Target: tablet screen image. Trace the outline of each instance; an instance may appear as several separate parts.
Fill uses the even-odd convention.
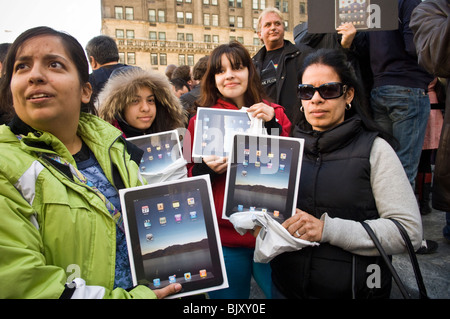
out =
[[[356,29],[368,29],[368,22],[369,14],[368,9],[370,5],[370,0],[336,0],[336,28],[342,24],[348,22],[352,22]]]
[[[235,134],[233,141],[231,160],[228,167],[224,205],[223,218],[228,219],[233,213],[242,212],[262,211],[281,223],[295,213],[303,150],[303,139],[276,137],[278,136],[256,136]]]
[[[181,146],[177,130],[168,131],[159,133],[145,135],[131,138],[127,138],[127,140],[143,150],[144,154],[142,158],[139,166],[141,173],[150,173],[155,174],[159,173],[182,157]]]
[[[227,281],[215,214],[211,199],[209,179],[205,177],[184,179],[179,181],[162,183],[158,185],[144,186],[120,191],[121,197],[125,205],[126,215],[124,219],[127,231],[127,241],[132,269],[133,283],[146,285],[153,289],[163,288],[171,283],[180,283],[183,288],[181,293],[172,296],[172,298],[223,288],[227,286]]]
[[[235,133],[245,133],[251,128],[251,120],[247,111],[243,110],[231,110],[211,108],[198,108],[195,126],[195,130],[193,150],[192,154],[194,158],[199,158],[205,156],[214,155],[222,157],[228,156],[231,149],[232,138]]]

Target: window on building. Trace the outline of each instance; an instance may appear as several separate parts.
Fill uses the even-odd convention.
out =
[[[205,5],[209,5],[210,1],[208,0],[203,0],[203,4]]]
[[[257,30],[258,24],[258,18],[253,18],[253,29],[256,30]]]
[[[129,39],[134,39],[135,37],[135,35],[134,30],[126,30],[126,38]]]
[[[218,0],[211,0],[211,5],[213,5],[217,6],[218,4]]]
[[[261,40],[258,38],[253,38],[253,45],[257,46],[261,45]]]
[[[286,13],[289,12],[289,5],[288,1],[283,1],[283,3],[282,12]]]
[[[149,31],[149,39],[152,40],[157,40],[157,32],[155,31]]]
[[[192,0],[185,0],[186,3],[192,3]]]
[[[183,33],[177,33],[177,40],[180,41],[185,41],[185,34]]]
[[[212,26],[219,26],[219,16],[216,14],[212,14]]]
[[[114,7],[115,11],[115,19],[123,19],[123,7]]]
[[[205,33],[204,38],[204,42],[206,43],[210,43],[211,41],[211,35],[206,35]]]
[[[301,2],[300,5],[300,14],[306,14],[306,4],[303,2]]]
[[[188,54],[187,57],[187,65],[192,66],[194,66],[194,55],[192,55]]]
[[[128,20],[134,20],[134,8],[130,7],[126,7],[125,10],[125,19]]]
[[[229,16],[229,27],[235,27],[235,16]]]
[[[135,53],[129,52],[127,54],[127,64],[134,65],[136,64]]]
[[[243,17],[239,16],[237,18],[237,26],[238,28],[242,28],[244,27],[243,22]]]
[[[177,23],[182,24],[184,24],[184,12],[177,12]]]
[[[165,53],[161,53],[160,56],[160,65],[167,65],[167,54]]]
[[[229,0],[229,7],[235,7],[235,1],[233,0]]]
[[[243,7],[242,4],[242,0],[236,0],[236,7],[238,8],[242,8]]]
[[[163,10],[158,10],[158,22],[162,23],[166,22],[165,15],[165,11]]]
[[[219,43],[219,35],[213,35],[212,38],[212,42],[215,43]]]
[[[123,52],[119,52],[119,63],[124,64],[126,63],[125,58],[125,54]]]
[[[194,41],[193,36],[193,34],[191,33],[187,33],[186,36],[186,41],[188,42],[192,42]]]
[[[264,0],[260,0],[260,9],[263,10],[266,8],[266,1]]]
[[[116,38],[120,38],[123,39],[124,37],[124,30],[122,29],[116,29],[115,32]]]
[[[148,12],[148,16],[149,22],[156,22],[156,10],[154,9],[149,9]]]
[[[252,9],[255,9],[253,10],[259,9],[258,3],[259,5],[259,0],[253,0],[252,3]]]
[[[151,65],[158,65],[158,54],[156,53],[151,53],[150,57],[150,61]]]
[[[188,12],[184,13],[186,14],[186,24],[193,24],[193,16],[192,12]]]
[[[237,41],[241,43],[242,44],[244,44],[244,38],[242,37],[237,37]]]
[[[206,12],[203,16],[203,25],[208,26],[210,25],[210,14],[206,14]]]
[[[179,54],[178,59],[178,64],[179,66],[187,64],[186,63],[186,59],[184,54]]]
[[[159,32],[158,35],[158,39],[164,41],[166,40],[166,32]]]

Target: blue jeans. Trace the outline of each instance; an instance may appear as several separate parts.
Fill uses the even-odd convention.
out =
[[[253,260],[254,249],[246,248],[239,248],[222,247],[229,286],[229,288],[208,292],[210,299],[248,299],[250,295],[251,276],[253,275],[253,277],[265,294],[266,298],[271,299],[271,271],[270,264],[256,263]]]
[[[389,85],[378,87],[373,89],[371,93],[371,105],[375,121],[386,131],[394,136],[399,143],[399,147],[396,152],[404,168],[408,178],[414,189],[417,172],[430,110],[430,103],[428,95],[423,89]]]

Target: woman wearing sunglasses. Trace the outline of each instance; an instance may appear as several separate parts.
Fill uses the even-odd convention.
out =
[[[387,253],[392,255],[404,252],[404,243],[396,225],[388,218],[395,218],[406,228],[416,249],[420,247],[422,233],[421,220],[415,197],[399,159],[390,144],[394,144],[390,137],[379,130],[369,116],[361,95],[362,91],[342,52],[331,50],[319,50],[306,58],[302,75],[302,83],[297,90],[302,103],[292,132],[294,137],[305,138],[305,145],[296,214],[282,224],[295,237],[320,243],[320,245],[282,254],[271,261],[273,284],[273,298],[386,298],[390,296],[391,281],[389,272],[379,257],[377,249],[360,222],[366,221],[373,228]]]

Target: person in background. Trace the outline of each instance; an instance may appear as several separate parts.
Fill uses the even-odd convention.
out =
[[[396,226],[389,218],[394,218],[405,227],[415,247],[420,247],[422,235],[422,225],[416,198],[403,168],[391,144],[395,146],[395,139],[382,131],[370,117],[369,107],[365,103],[361,87],[343,52],[338,50],[320,49],[306,58],[298,93],[302,102],[291,136],[304,139],[305,143],[296,214],[282,224],[293,237],[320,243],[294,252],[284,252],[271,261],[274,298],[322,298],[326,299],[347,298],[389,298],[391,286],[391,277],[374,244],[360,222],[367,222],[372,227],[389,255],[403,253],[405,249],[404,242]],[[381,269],[380,287],[370,289],[366,283],[369,274],[367,267],[377,263]]]
[[[189,92],[190,91],[190,87],[184,79],[180,78],[171,78],[173,79],[169,82],[171,83],[174,94],[179,98],[184,94]]]
[[[412,31],[409,26],[411,14],[417,5],[421,3],[421,0],[398,0],[398,16],[399,26],[397,30],[383,31],[374,31],[368,32],[371,66],[373,74],[373,87],[371,91],[371,104],[374,120],[385,130],[393,135],[399,141],[399,147],[395,150],[403,165],[413,190],[415,189],[415,182],[430,111],[430,102],[427,92],[429,84],[433,81],[434,77],[418,64],[418,58],[414,44]],[[417,253],[432,253],[439,247],[436,241],[423,239],[422,247]]]
[[[305,50],[300,51],[294,44],[284,38],[285,34],[285,26],[282,13],[277,8],[269,7],[262,11],[258,19],[257,28],[257,33],[264,45],[253,58],[253,60],[265,91],[271,102],[281,105],[285,108],[285,112],[289,119],[292,119],[293,110],[297,108],[300,102],[297,97],[296,92],[299,81],[299,73],[304,57],[311,51]]]
[[[438,80],[446,84],[446,95],[444,117],[444,121],[437,152],[434,173],[432,195],[432,208],[446,212],[446,223],[443,230],[443,236],[450,243],[450,146],[449,142],[450,136],[450,67],[448,61],[450,54],[450,25],[449,21],[450,9],[448,1],[444,0],[437,0],[435,1],[424,1],[416,7],[411,16],[410,26],[414,33],[414,41],[418,56],[419,63],[429,72],[440,79]]]
[[[200,98],[196,103],[198,107],[207,107],[230,110],[239,110],[244,106],[257,118],[262,120],[268,133],[289,136],[290,122],[281,106],[269,103],[265,98],[259,77],[248,52],[244,46],[235,40],[227,44],[221,45],[214,49],[210,56],[207,69],[202,81]],[[235,230],[231,222],[222,218],[222,214],[226,179],[227,159],[214,156],[207,156],[202,158],[201,163],[194,163],[193,158],[187,158],[188,176],[194,176],[208,174],[211,179],[215,206],[229,284],[229,288],[208,293],[212,299],[230,298],[235,299],[249,299],[250,283],[252,275],[267,297],[270,298],[270,268],[268,264],[254,263],[253,258],[255,239],[250,233],[242,236]],[[190,120],[184,142],[185,156],[192,153],[196,116],[193,116]]]
[[[192,89],[188,92],[184,94],[179,98],[182,103],[183,107],[187,110],[191,110],[193,107],[196,100],[200,97],[201,85],[201,81],[206,71],[209,56],[205,56],[200,58],[194,66],[193,71],[193,78],[194,84]]]
[[[99,116],[106,121],[112,124],[123,132],[123,136],[128,138],[142,135],[162,132],[187,126],[186,125],[187,120],[186,113],[177,97],[173,92],[171,85],[165,76],[155,72],[148,71],[135,67],[119,73],[110,78],[98,96],[99,106]]]
[[[171,80],[173,72],[177,67],[175,64],[170,64],[166,67],[165,72],[165,74],[169,81]]]
[[[119,52],[115,40],[108,36],[104,35],[93,37],[86,45],[86,51],[92,70],[93,70],[89,77],[89,82],[91,83],[93,90],[93,94],[92,98],[94,103],[96,102],[97,96],[114,70],[125,66],[125,64],[119,63]]]
[[[0,126],[0,208],[2,219],[0,226],[0,280],[1,284],[0,295],[1,299],[38,298],[160,298],[181,290],[181,285],[173,285],[154,291],[143,285],[134,286],[132,282],[118,189],[142,185],[137,163],[132,160],[125,141],[121,136],[121,132],[95,115],[95,109],[91,101],[92,88],[89,82],[89,65],[82,47],[73,36],[45,27],[36,27],[23,32],[12,44],[5,63],[4,77],[0,83],[0,108],[14,106],[14,118],[10,124]]]
[[[192,76],[191,67],[187,65],[182,65],[180,66],[179,66],[173,71],[171,79],[172,80],[180,78],[186,82],[188,86],[189,91],[193,88],[194,84],[193,78]]]

